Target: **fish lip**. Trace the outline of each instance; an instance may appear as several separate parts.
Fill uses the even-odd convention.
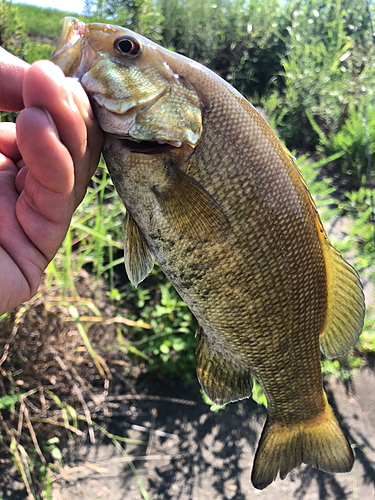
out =
[[[85,38],[85,30],[86,26],[84,23],[73,17],[65,17],[63,20],[62,30],[61,31],[53,56],[57,55],[73,45],[80,39]]]
[[[161,98],[171,89],[167,86],[158,93],[158,94],[148,100],[136,102],[133,100],[129,100],[128,102],[124,102],[125,105],[118,111],[119,107],[115,107],[116,102],[118,102],[118,99],[109,99],[99,93],[91,92],[91,96],[96,102],[100,106],[113,115],[123,116],[130,112],[138,112],[152,106],[155,102]],[[114,106],[110,106],[113,102]],[[107,105],[105,104],[107,101]]]
[[[130,137],[129,131],[135,122],[136,112],[134,111],[134,107],[130,108],[125,112],[121,114],[108,110],[105,106],[101,105],[95,98],[95,94],[89,94],[91,104],[100,126],[105,133],[114,135],[120,138],[126,138]]]
[[[158,153],[180,148],[183,143],[176,141],[160,140],[156,139],[144,140],[133,137],[129,132],[135,123],[137,112],[153,105],[155,101],[162,97],[169,89],[165,89],[152,99],[147,102],[131,106],[122,113],[115,112],[100,103],[96,97],[95,93],[90,93],[90,100],[91,104],[94,109],[101,128],[107,133],[119,139],[127,141],[129,145],[128,149],[137,153],[141,152],[150,153],[151,150]],[[144,146],[136,146],[142,144]]]
[[[129,132],[135,120],[136,114],[135,107],[131,108],[126,112],[122,114],[112,112],[97,102],[94,95],[90,95],[89,99],[102,129],[106,134],[123,142],[123,147],[133,153],[154,154],[161,153],[178,149],[182,144],[177,145],[168,143],[161,144],[156,138],[155,141],[149,140],[142,140],[132,137]],[[113,128],[113,123],[112,121],[107,129],[106,123],[100,119],[100,112],[104,110],[104,117],[108,118],[111,116],[116,119],[126,119],[127,115],[129,118],[129,123],[125,122],[123,127],[120,128],[115,132]]]

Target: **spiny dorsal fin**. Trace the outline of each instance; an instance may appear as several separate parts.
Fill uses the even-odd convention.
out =
[[[137,287],[139,283],[145,279],[147,275],[152,269],[156,260],[148,248],[145,238],[133,218],[128,211],[126,211],[124,227],[124,259],[126,271],[129,279],[134,286]]]
[[[206,191],[204,187],[193,178],[174,165],[171,161],[165,166],[167,182],[162,186],[155,186],[153,190],[157,198],[164,216],[170,221],[171,226],[176,228],[178,232],[187,234],[192,238],[201,241],[208,239],[223,239],[228,228],[229,224],[226,216],[222,209],[211,195]]]
[[[250,397],[252,389],[252,377],[250,372],[243,370],[232,362],[215,351],[213,347],[208,344],[206,337],[201,327],[199,325],[197,331],[198,339],[198,343],[196,351],[197,369],[197,376],[203,390],[209,399],[218,406],[231,402]]]
[[[327,283],[327,312],[325,325],[320,338],[320,346],[323,353],[329,358],[334,358],[343,354],[355,344],[361,332],[363,326],[365,310],[365,301],[362,286],[358,274],[329,243],[328,240],[324,240],[323,246],[326,265]]]

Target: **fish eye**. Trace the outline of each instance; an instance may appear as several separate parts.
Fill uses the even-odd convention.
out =
[[[139,42],[135,38],[127,36],[128,37],[121,37],[116,39],[114,43],[114,49],[121,55],[130,56],[134,56],[138,55],[141,50],[141,46]]]

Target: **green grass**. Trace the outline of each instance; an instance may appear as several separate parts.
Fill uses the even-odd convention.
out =
[[[17,7],[24,23],[26,31],[30,37],[46,38],[55,41],[59,38],[62,26],[62,21],[64,17],[69,16],[80,18],[81,16],[78,14],[51,8],[44,8],[30,5],[13,3],[13,5]]]

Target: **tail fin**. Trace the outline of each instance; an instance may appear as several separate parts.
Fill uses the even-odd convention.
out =
[[[302,463],[306,463],[319,470],[330,473],[349,472],[352,468],[354,461],[354,455],[352,449],[343,432],[334,414],[325,397],[326,406],[323,412],[312,419],[297,424],[283,425],[268,418],[264,428],[255,458],[252,474],[252,484],[258,489],[263,489],[275,480],[279,471],[282,480],[291,470]]]

